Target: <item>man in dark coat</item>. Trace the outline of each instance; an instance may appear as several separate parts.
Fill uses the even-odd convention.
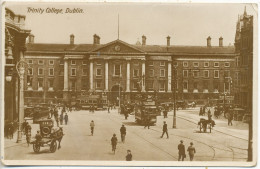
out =
[[[163,138],[163,136],[166,132],[167,138],[169,138],[168,133],[167,125],[165,121],[164,120],[163,131],[161,138]]]
[[[190,145],[187,150],[189,154],[190,160],[191,161],[193,161],[194,155],[196,152],[195,147],[193,147],[193,142],[191,142]]]
[[[68,122],[68,116],[66,112],[64,119],[65,121],[66,126]]]
[[[121,136],[121,140],[124,144],[125,140],[126,132],[126,128],[123,124],[122,127],[120,129]]]
[[[131,150],[127,150],[126,161],[132,161],[132,157]]]
[[[148,127],[149,130],[150,127],[150,117],[151,116],[147,115],[144,120],[144,128]]]
[[[114,153],[115,153],[117,142],[118,141],[116,135],[117,134],[113,134],[113,137],[111,139],[112,151],[114,151]]]
[[[185,157],[186,158],[185,150],[185,146],[183,145],[183,141],[181,140],[179,145],[178,146],[179,154],[178,161],[182,160],[183,162]]]

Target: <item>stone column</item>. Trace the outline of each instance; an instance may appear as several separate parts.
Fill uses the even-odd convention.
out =
[[[172,65],[171,61],[168,61],[168,90],[166,91],[171,92],[172,92],[171,87],[172,76],[172,72],[171,63]]]
[[[108,74],[109,69],[108,64],[108,60],[105,60],[105,91],[108,91],[108,80],[109,78],[108,76],[109,72]]]
[[[93,90],[93,60],[91,60],[90,63],[90,90]]]
[[[64,91],[68,91],[69,82],[68,79],[68,75],[69,77],[68,73],[69,69],[68,71],[68,59],[64,59]]]
[[[126,84],[126,92],[130,92],[130,59],[127,59],[127,70],[126,81],[127,79]]]
[[[142,90],[140,91],[145,92],[145,60],[142,60],[142,75],[141,73],[142,79]]]

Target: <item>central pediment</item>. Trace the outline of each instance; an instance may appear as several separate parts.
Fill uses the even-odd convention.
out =
[[[138,49],[135,47],[127,43],[120,40],[116,40],[114,41],[113,41],[102,46],[92,51],[92,52],[105,53],[119,53],[117,54],[122,53],[120,54],[125,53],[145,53],[142,50]]]

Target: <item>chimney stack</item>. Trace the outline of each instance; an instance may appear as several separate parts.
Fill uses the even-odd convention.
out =
[[[172,37],[168,36],[167,37],[167,46],[170,46],[170,38]]]
[[[32,34],[30,34],[29,37],[29,42],[30,44],[34,43],[34,37],[36,37]]]
[[[207,47],[211,47],[211,38],[210,35],[207,39]]]
[[[70,36],[70,45],[74,45],[74,35],[72,33]]]
[[[146,36],[143,35],[142,38],[142,45],[146,45]]]
[[[223,38],[221,36],[219,39],[219,47],[223,47]]]
[[[100,44],[100,37],[98,35],[94,34],[93,37],[93,44]]]

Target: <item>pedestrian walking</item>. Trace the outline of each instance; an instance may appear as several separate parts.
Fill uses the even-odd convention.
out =
[[[179,154],[178,161],[182,160],[183,162],[185,157],[186,159],[185,149],[185,145],[183,144],[183,140],[181,140],[179,145],[178,146]]]
[[[63,113],[61,113],[60,118],[60,124],[63,125],[63,121],[64,117],[63,118]]]
[[[191,142],[190,145],[187,150],[189,154],[190,160],[191,161],[193,161],[194,155],[196,152],[195,147],[193,147],[193,142]]]
[[[232,127],[233,114],[229,113],[228,120],[228,126],[231,125]]]
[[[66,126],[68,122],[68,117],[67,112],[64,117],[65,123]]]
[[[92,137],[94,133],[94,129],[95,125],[93,119],[90,124],[91,132]]]
[[[147,115],[144,120],[144,128],[148,127],[149,130],[150,127],[150,117],[151,116]]]
[[[202,106],[201,108],[200,106],[199,116],[202,116],[203,114]]]
[[[110,113],[110,107],[109,106],[107,107],[108,113]]]
[[[9,139],[13,139],[14,127],[13,122],[11,122],[8,129],[8,133]]]
[[[132,157],[131,150],[127,150],[126,161],[132,161]]]
[[[116,147],[118,139],[117,141],[117,139],[116,134],[113,134],[113,137],[111,139],[112,150],[114,153],[115,154]]]
[[[121,136],[121,140],[124,144],[125,140],[126,132],[126,128],[123,124],[122,127],[120,129]]]
[[[161,138],[163,138],[163,137],[166,132],[167,138],[169,138],[168,133],[167,125],[165,121],[164,120],[163,131]]]
[[[26,135],[27,146],[28,145],[29,146],[31,139],[31,131],[28,131]]]
[[[164,118],[167,118],[167,112],[166,107],[163,112]]]

